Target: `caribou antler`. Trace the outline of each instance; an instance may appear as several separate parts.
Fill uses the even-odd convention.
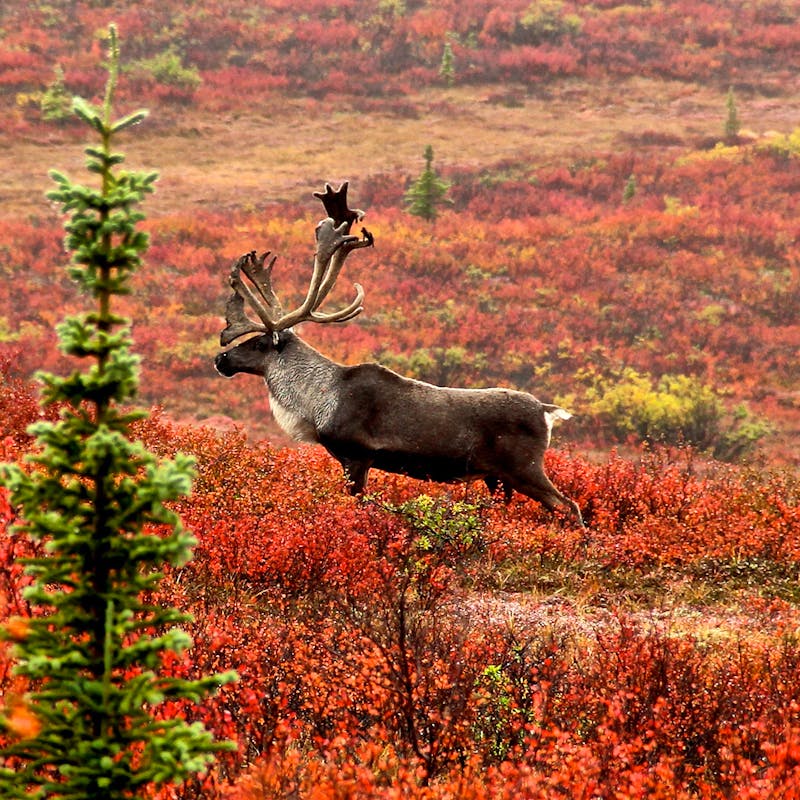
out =
[[[338,190],[334,190],[330,183],[325,183],[324,192],[314,192],[313,196],[321,201],[329,218],[333,220],[334,225],[339,230],[343,230],[345,234],[349,234],[352,223],[363,219],[366,213],[359,209],[350,209],[347,200],[349,181],[343,181]],[[325,276],[319,286],[315,307],[319,306],[327,296],[334,285],[343,266],[344,261],[351,250],[357,247],[373,246],[374,240],[371,233],[362,227],[362,240],[352,237],[357,243],[340,249],[333,254]]]
[[[363,310],[364,290],[359,284],[355,284],[356,298],[349,304],[336,312],[324,313],[317,311],[334,286],[347,256],[352,250],[374,245],[373,235],[363,227],[361,237],[349,234],[352,223],[363,218],[363,211],[348,209],[346,198],[348,183],[344,182],[337,191],[326,183],[324,192],[314,193],[323,203],[329,216],[318,224],[316,230],[317,245],[311,278],[305,299],[295,311],[283,314],[280,303],[272,287],[271,277],[275,257],[265,266],[269,251],[257,257],[255,251],[242,255],[232,266],[229,283],[235,291],[226,304],[227,327],[221,332],[220,341],[224,347],[241,336],[251,333],[279,332],[304,321],[325,323],[350,320]],[[260,323],[254,321],[246,314],[245,303],[259,317]]]
[[[348,234],[353,222],[361,221],[366,213],[359,209],[349,209],[347,202],[347,193],[349,185],[349,181],[343,181],[338,190],[334,190],[330,183],[325,183],[324,192],[314,192],[313,196],[323,203],[327,216],[331,218],[336,226],[346,221]]]
[[[236,339],[246,334],[258,332],[264,333],[270,330],[269,323],[271,316],[269,312],[269,301],[266,296],[264,287],[261,281],[264,262],[269,253],[265,253],[259,258],[254,250],[236,259],[231,269],[229,282],[234,291],[227,302],[225,312],[227,327],[221,332],[220,339],[221,346],[226,346]],[[255,323],[247,315],[245,309],[245,299],[262,320],[262,324]],[[242,269],[259,291],[257,295],[242,278],[241,273]],[[270,271],[275,261],[274,257],[269,266]],[[263,305],[266,299],[267,306]]]

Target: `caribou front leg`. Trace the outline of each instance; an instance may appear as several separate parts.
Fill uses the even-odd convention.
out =
[[[348,485],[348,489],[351,495],[358,495],[363,493],[366,484],[369,471],[372,465],[371,461],[356,460],[347,457],[338,459],[342,465]]]

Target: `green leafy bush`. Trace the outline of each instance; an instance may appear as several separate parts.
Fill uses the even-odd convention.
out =
[[[136,74],[151,76],[157,83],[189,91],[193,91],[201,85],[202,79],[197,68],[192,65],[187,66],[178,52],[172,47],[150,58],[138,61],[130,68]]]
[[[777,134],[767,139],[765,143],[759,145],[760,149],[769,153],[782,159],[800,158],[800,128],[795,128],[790,134]]]
[[[407,521],[418,535],[417,544],[421,551],[426,552],[439,550],[445,547],[454,547],[468,551],[480,551],[486,545],[483,533],[484,523],[479,505],[463,501],[452,501],[423,494],[396,506],[389,506],[389,509],[398,513]]]
[[[518,38],[525,43],[539,44],[546,42],[557,42],[566,37],[573,37],[579,34],[583,24],[581,19],[577,15],[564,13],[564,4],[559,0],[538,0],[529,5],[519,19],[519,25]]]

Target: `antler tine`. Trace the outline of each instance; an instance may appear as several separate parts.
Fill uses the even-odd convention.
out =
[[[258,332],[267,332],[271,330],[271,320],[268,312],[261,301],[241,278],[241,269],[256,259],[255,251],[251,251],[235,261],[231,269],[229,282],[234,291],[226,304],[225,314],[228,325],[221,333],[220,342],[222,346],[226,346],[239,337],[249,333]],[[248,317],[245,311],[245,300],[247,300],[262,320],[263,324],[256,323]]]
[[[357,283],[353,285],[356,290],[356,298],[346,307],[335,312],[323,313],[311,312],[310,319],[315,322],[323,323],[336,322],[345,322],[355,317],[363,311],[363,302],[365,295],[363,287]]]
[[[347,196],[350,181],[344,180],[336,191],[330,183],[326,182],[323,192],[314,192],[313,196],[322,202],[326,212],[337,230],[341,229],[345,234],[349,234],[353,222],[360,221],[365,215],[362,210],[349,208]],[[344,244],[335,251],[328,264],[313,303],[312,309],[316,310],[322,303],[333,288],[349,252],[360,247],[373,245],[373,236],[362,228],[363,239],[359,240],[355,237],[348,236]],[[320,317],[329,315],[316,315]]]
[[[335,252],[330,261],[324,277],[319,287],[313,308],[317,309],[324,301],[336,282],[346,259],[350,252],[359,248],[374,246],[374,236],[363,227],[361,240],[354,236],[350,236],[339,249]]]
[[[301,306],[274,322],[274,330],[283,330],[303,321],[330,322],[354,317],[363,300],[363,290],[357,293],[356,299],[340,312],[333,312],[329,314],[315,314],[316,310],[332,287],[341,265],[340,261],[332,265],[334,259],[340,251],[345,249],[349,252],[355,245],[364,246],[357,237],[346,233],[347,224],[343,222],[337,227],[331,217],[319,222],[316,230],[317,242],[313,271],[306,296]]]
[[[247,277],[251,280],[268,307],[271,318],[281,317],[282,313],[281,304],[272,287],[271,278],[273,269],[278,256],[273,256],[266,267],[264,266],[266,259],[271,255],[270,251],[266,251],[261,256],[248,259],[242,266]]]
[[[320,286],[324,278],[332,253],[328,254],[326,250],[318,246],[314,260],[312,274],[306,296],[301,305],[296,310],[281,317],[276,324],[276,329],[280,330],[288,328],[309,318],[316,306],[316,300]],[[318,234],[322,223],[317,228]]]
[[[347,223],[346,233],[349,233],[352,223],[363,219],[365,213],[359,209],[349,209],[347,202],[347,193],[350,181],[343,181],[338,190],[334,190],[330,183],[326,183],[323,192],[313,192],[313,196],[322,202],[327,216],[333,219],[336,228],[343,222]]]

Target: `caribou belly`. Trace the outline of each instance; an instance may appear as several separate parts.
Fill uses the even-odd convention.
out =
[[[483,473],[478,472],[470,462],[468,457],[427,456],[412,452],[403,452],[379,450],[372,453],[372,465],[376,468],[395,473],[401,473],[415,478],[440,482],[459,482],[481,477]]]

